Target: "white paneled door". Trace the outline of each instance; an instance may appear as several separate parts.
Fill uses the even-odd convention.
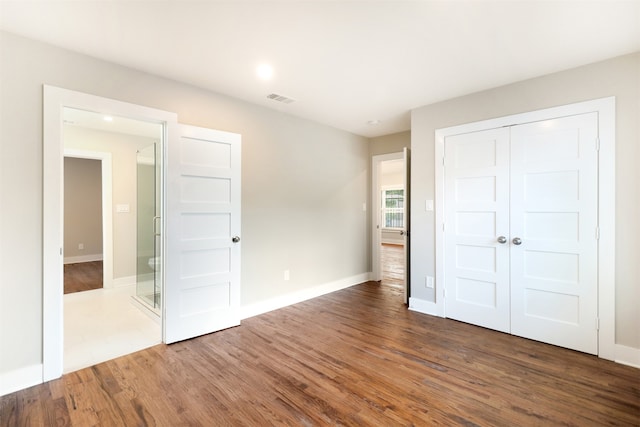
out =
[[[597,355],[598,348],[597,335],[597,229],[598,223],[597,176],[597,112],[511,127],[511,332],[517,335]]]
[[[167,170],[167,219],[166,223],[167,249],[165,268],[165,285],[164,342],[170,343],[240,325],[240,135],[189,126],[179,125],[179,135],[170,135]]]
[[[445,261],[446,316],[451,318],[508,333],[510,328],[509,313],[509,245],[505,243],[509,236],[509,129],[501,128],[447,137],[445,144]]]
[[[597,205],[598,172],[597,113],[592,113],[447,137],[445,141],[445,307],[446,317],[597,355]]]

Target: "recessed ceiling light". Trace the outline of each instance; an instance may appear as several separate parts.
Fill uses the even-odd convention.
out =
[[[256,71],[259,78],[263,80],[270,80],[273,75],[273,69],[270,65],[266,64],[263,64],[259,65]]]
[[[377,125],[381,123],[381,121],[377,119],[373,119],[375,120],[370,120],[366,122],[367,124],[368,125],[373,126]]]
[[[109,116],[105,116],[104,115],[103,120],[107,122],[111,122],[113,121],[113,117]]]

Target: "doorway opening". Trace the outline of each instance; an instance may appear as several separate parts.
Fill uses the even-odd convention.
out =
[[[380,281],[382,285],[389,286],[399,289],[406,300],[408,293],[407,285],[408,281],[408,216],[407,159],[406,154],[401,152],[384,155],[374,156],[372,164],[372,193],[373,215],[372,221],[373,227],[372,249],[373,267],[373,280]]]
[[[64,280],[66,289],[73,283],[74,272],[81,272],[80,280],[85,286],[84,292],[69,294],[65,291],[64,302],[64,329],[63,372],[69,372],[161,343],[161,209],[162,205],[161,188],[162,177],[161,164],[163,125],[89,111],[79,108],[64,107],[62,134],[65,158],[63,168],[65,196],[62,208],[64,215]],[[101,281],[101,286],[91,286],[90,281]],[[79,255],[84,251],[91,255]]]
[[[64,161],[64,204],[65,208],[64,221],[64,294],[93,290],[103,288],[104,281],[103,276],[103,242],[102,173],[103,165],[100,159],[85,158],[65,156]]]

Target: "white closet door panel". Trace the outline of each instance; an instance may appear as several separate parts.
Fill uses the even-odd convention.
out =
[[[511,330],[513,334],[593,354],[597,354],[597,242],[596,238],[597,216],[597,115],[592,113],[511,127]],[[519,246],[513,243],[513,238],[520,238],[522,242]]]
[[[445,288],[446,292],[445,307],[447,317],[506,332],[509,332],[509,245],[498,243],[498,236],[509,236],[509,176],[509,144],[507,128],[447,137],[445,141],[445,215],[447,219],[445,230]]]

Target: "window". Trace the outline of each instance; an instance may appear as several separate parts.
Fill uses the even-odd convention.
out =
[[[382,190],[382,220],[383,228],[401,229],[404,228],[404,189],[400,188],[390,188]]]

